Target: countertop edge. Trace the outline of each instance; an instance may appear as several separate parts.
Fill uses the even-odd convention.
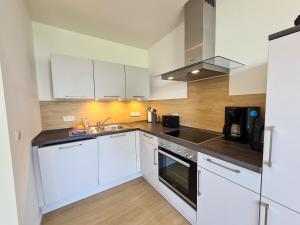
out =
[[[84,136],[77,136],[71,137],[66,140],[67,139],[55,139],[48,141],[32,141],[32,147],[45,147],[51,145],[68,143],[77,141],[81,141],[85,140],[92,139],[102,136],[111,135],[119,133],[135,131],[140,131],[156,136],[156,137],[164,139],[165,135],[163,133],[159,133],[151,132],[151,131],[136,127],[126,127],[128,128],[122,130],[102,133]],[[240,161],[229,156],[224,155],[213,151],[203,146],[199,145],[195,145],[192,149],[191,146],[185,146],[186,147],[190,148],[197,152],[199,152],[207,155],[213,157],[217,158],[249,170],[257,173],[261,173],[262,171],[262,166],[257,166],[250,163]],[[177,139],[176,140],[171,137],[166,138],[170,141],[174,140],[174,142],[179,144]],[[46,131],[42,131],[39,135],[35,136],[37,137],[43,133],[48,132]],[[184,146],[185,141],[182,141],[180,144]],[[50,132],[55,132],[55,129]],[[59,129],[62,130],[67,130],[65,129]]]

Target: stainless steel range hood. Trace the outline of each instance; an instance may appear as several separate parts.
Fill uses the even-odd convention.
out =
[[[216,15],[215,0],[191,0],[185,4],[185,65],[187,66],[160,75],[163,80],[170,80],[187,82],[211,78],[229,74],[231,69],[235,69],[244,65],[240,63],[220,56],[215,56],[215,39]]]

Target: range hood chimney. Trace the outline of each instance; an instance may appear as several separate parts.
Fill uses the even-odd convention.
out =
[[[216,22],[216,0],[189,0],[184,7],[185,21],[185,67],[180,68],[160,75],[163,80],[170,80],[187,82],[206,79],[225,75],[229,74],[230,70],[244,65],[238,62],[219,56],[215,56],[215,44]]]

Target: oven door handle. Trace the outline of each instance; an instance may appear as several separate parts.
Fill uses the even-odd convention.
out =
[[[190,164],[186,162],[184,162],[184,161],[173,156],[163,151],[159,150],[159,154],[160,153],[168,157],[181,164],[189,168],[190,166]]]

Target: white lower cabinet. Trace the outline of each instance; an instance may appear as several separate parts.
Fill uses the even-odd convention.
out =
[[[110,183],[137,173],[137,154],[135,140],[135,132],[128,132],[122,133],[98,137],[99,147],[99,182],[101,185]]]
[[[222,225],[226,224],[231,225],[257,225],[259,221],[259,205],[260,195],[245,188],[203,168],[199,168],[198,189],[199,192],[197,202],[197,225]]]
[[[153,144],[153,140],[152,136],[148,135],[146,136],[142,136],[140,145],[141,149],[141,164],[142,174],[145,179],[154,187],[157,188],[158,186],[158,146]],[[147,141],[143,138],[148,138],[151,140]],[[143,132],[142,135],[144,134]]]
[[[272,201],[266,198],[262,197],[261,201],[260,214],[260,221],[259,225],[299,225],[300,223],[300,214],[287,208]]]
[[[44,203],[46,205],[56,202],[83,192],[88,191],[98,185],[98,158],[97,139],[83,141],[38,148],[38,156],[42,186]]]

